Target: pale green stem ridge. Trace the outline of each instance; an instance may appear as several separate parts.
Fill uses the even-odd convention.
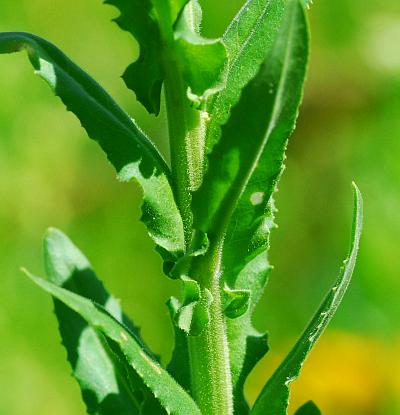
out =
[[[209,308],[210,320],[200,335],[189,337],[189,349],[191,364],[192,391],[195,399],[204,415],[233,415],[233,405],[232,384],[230,368],[229,351],[226,332],[226,327],[222,310],[220,280],[220,271],[221,258],[219,249],[210,249],[210,253],[217,253],[210,260],[210,255],[200,258],[195,267],[195,273],[204,288],[203,297],[207,297],[205,290],[208,289],[212,296],[212,301]]]

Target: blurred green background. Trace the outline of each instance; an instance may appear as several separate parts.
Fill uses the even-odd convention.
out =
[[[351,180],[355,180],[363,192],[365,200],[365,227],[358,264],[350,290],[331,326],[305,365],[303,374],[293,387],[293,408],[311,397],[319,404],[325,415],[400,415],[400,277],[400,2],[396,0],[317,0],[310,11],[312,34],[312,55],[304,102],[296,132],[291,139],[286,170],[277,197],[279,229],[273,233],[271,257],[275,266],[266,295],[257,311],[256,322],[259,329],[269,329],[272,351],[258,367],[247,384],[249,398],[253,400],[266,378],[299,334],[336,275],[347,250],[352,212]],[[168,296],[179,293],[179,286],[161,275],[161,263],[139,220],[140,192],[135,186],[117,183],[113,172],[96,144],[89,140],[72,114],[66,112],[44,82],[34,76],[24,54],[0,57],[0,415],[77,415],[85,412],[60,343],[50,298],[32,285],[18,270],[21,264],[42,275],[41,237],[48,226],[55,226],[67,232],[88,256],[109,289],[122,299],[125,308],[143,328],[144,337],[166,362],[171,352],[172,335],[165,305]],[[105,87],[139,123],[166,153],[165,114],[158,119],[146,114],[119,76],[138,54],[135,42],[110,21],[117,11],[97,0],[74,2],[50,0],[0,0],[0,31],[19,30],[33,32],[50,40],[61,48]],[[204,32],[210,36],[220,35],[243,0],[216,1],[204,0]]]

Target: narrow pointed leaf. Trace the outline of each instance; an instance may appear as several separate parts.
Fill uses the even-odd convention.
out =
[[[48,83],[56,95],[59,96],[69,111],[73,112],[78,118],[90,137],[100,145],[117,171],[119,179],[123,181],[137,180],[143,189],[144,199],[142,220],[146,225],[150,235],[157,244],[174,259],[178,257],[184,249],[184,241],[182,220],[175,202],[169,179],[170,174],[166,163],[150,141],[131,119],[93,79],[72,62],[56,47],[43,39],[27,33],[0,33],[0,53],[10,53],[26,49],[36,73]]]
[[[28,274],[32,281],[55,298],[62,302],[68,307],[77,313],[91,325],[96,331],[100,332],[106,337],[109,342],[119,349],[124,356],[127,362],[134,370],[153,393],[167,413],[179,415],[186,415],[189,413],[195,415],[201,415],[200,411],[193,400],[176,382],[161,365],[145,352],[135,338],[127,328],[117,320],[101,306],[85,298],[42,279]]]
[[[128,366],[128,370],[121,363],[121,359],[112,352],[105,342],[102,335],[89,326],[85,320],[58,300],[54,300],[55,313],[59,323],[59,329],[73,373],[81,388],[83,397],[89,414],[108,415],[114,415],[116,411],[121,415],[140,414],[144,403],[155,400],[154,396],[136,373]],[[139,331],[123,313],[118,301],[107,292],[101,282],[96,276],[88,260],[68,238],[61,232],[51,228],[47,233],[44,242],[45,265],[49,281],[57,285],[91,300],[101,305],[117,320],[126,326],[148,354],[153,355],[140,337]],[[153,414],[165,413],[160,411]]]
[[[237,104],[242,88],[255,76],[273,43],[279,29],[283,15],[285,0],[247,0],[227,29],[223,37],[223,41],[226,47],[228,59],[226,82],[224,89],[217,94],[206,109],[211,115],[207,131],[206,146],[206,152],[209,153],[220,138],[220,127],[228,121],[231,108]]]
[[[265,58],[262,67],[256,76],[244,89],[239,103],[233,108],[229,122],[223,127],[221,139],[209,158],[209,167],[202,187],[194,194],[193,201],[194,219],[195,227],[208,234],[209,238],[219,238],[226,232],[223,260],[224,268],[234,275],[250,260],[267,247],[273,209],[271,197],[282,172],[288,138],[294,128],[302,95],[308,55],[308,32],[304,10],[297,0],[289,0],[286,5],[284,22],[273,46]],[[247,259],[243,264],[243,256]]]
[[[321,411],[319,409],[315,404],[314,402],[310,401],[309,401],[303,405],[296,411],[294,415],[322,415]]]
[[[289,136],[294,128],[302,95],[308,57],[308,33],[305,12],[298,0],[287,0],[281,25],[272,45],[267,49],[260,70],[244,89],[237,105],[232,109],[229,121],[223,126],[221,138],[209,157],[209,165],[202,187],[193,195],[194,227],[208,234],[210,241],[219,241],[222,248],[223,281],[233,289],[249,289],[252,304],[247,312],[237,320],[227,321],[230,343],[232,373],[235,396],[236,413],[241,414],[248,413],[243,402],[244,365],[246,376],[252,368],[246,363],[246,356],[263,356],[247,349],[249,336],[261,339],[259,350],[268,351],[263,335],[252,335],[255,331],[251,324],[251,313],[263,291],[270,267],[266,255],[269,244],[269,234],[274,226],[274,210],[273,195],[284,167],[285,152]]]
[[[298,341],[278,368],[266,384],[255,403],[251,413],[253,415],[263,415],[267,414],[276,415],[286,415],[289,397],[289,386],[299,375],[302,365],[315,344],[334,315],[349,285],[356,261],[362,227],[363,210],[362,197],[357,187],[354,185],[355,202],[353,228],[349,255],[345,261],[338,278]]]

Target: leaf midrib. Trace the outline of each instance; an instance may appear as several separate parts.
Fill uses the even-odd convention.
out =
[[[239,59],[243,54],[249,43],[254,34],[261,25],[261,21],[265,18],[266,15],[272,0],[270,0],[264,7],[262,12],[253,25],[249,33],[242,45],[238,50],[228,69],[228,76],[232,71],[236,65]],[[226,33],[228,33],[232,27],[246,11],[246,4],[239,13],[239,14],[231,23],[228,27]],[[253,0],[250,0],[246,3],[250,3]],[[237,25],[237,30],[239,27]],[[225,33],[224,37],[224,39],[226,35]]]
[[[115,104],[124,119],[114,113],[105,105],[95,98],[81,82],[79,82],[72,77],[69,72],[63,70],[58,64],[54,63],[59,70],[63,72],[70,82],[74,83],[79,86],[92,102],[95,105],[105,112],[110,119],[115,121],[116,124],[120,126],[121,130],[126,132],[128,136],[132,138],[133,144],[140,150],[144,150],[149,158],[154,160],[169,179],[170,174],[170,170],[167,164],[161,155],[152,144],[147,136],[139,129],[126,112],[122,110],[122,108]],[[140,141],[143,146],[142,148],[137,142]],[[136,127],[138,131],[133,130],[132,127]],[[140,139],[142,134],[145,139]]]
[[[253,162],[241,181],[235,185],[236,192],[233,192],[231,197],[228,197],[228,202],[224,209],[220,209],[217,216],[221,219],[217,222],[221,223],[217,232],[217,240],[223,241],[225,238],[227,228],[234,212],[238,202],[251,178],[264,152],[267,143],[276,124],[276,120],[278,111],[277,108],[278,102],[281,102],[281,97],[283,95],[287,69],[290,62],[290,46],[292,45],[294,28],[293,21],[294,12],[292,12],[290,23],[290,29],[288,37],[288,40],[285,45],[285,54],[281,74],[279,78],[278,86],[276,96],[271,113],[271,117],[268,128],[263,140],[262,144],[256,153]],[[230,212],[222,217],[222,213],[227,211]],[[217,245],[222,246],[219,242]]]
[[[32,48],[31,41],[33,40],[43,53],[43,58],[47,59],[50,64],[54,66],[67,77],[68,81],[78,86],[90,100],[94,104],[121,128],[131,138],[133,143],[140,150],[144,150],[149,158],[153,160],[166,175],[170,182],[170,169],[162,156],[141,129],[135,124],[131,118],[97,82],[93,81],[103,94],[105,99],[110,101],[107,103],[103,102],[90,93],[89,89],[80,78],[88,76],[76,66],[72,61],[53,45],[49,44],[43,39],[25,32],[8,32],[8,34],[20,36],[24,49]],[[79,74],[79,78],[72,73],[68,68],[64,69],[59,63],[57,57],[52,57],[52,48],[55,48],[62,58],[66,60]],[[59,98],[63,101],[56,87],[54,91]],[[37,53],[34,48],[31,52]],[[109,105],[115,108],[108,108]],[[142,143],[142,148],[138,143]],[[92,82],[89,78],[88,82]]]

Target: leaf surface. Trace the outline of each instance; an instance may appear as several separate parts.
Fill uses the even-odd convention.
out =
[[[223,37],[223,41],[227,50],[228,60],[227,71],[225,86],[210,102],[207,109],[210,115],[210,121],[207,129],[206,152],[209,153],[220,138],[220,127],[228,121],[231,108],[237,104],[242,88],[256,75],[278,32],[284,12],[284,0],[247,0],[227,29]]]
[[[73,373],[81,388],[83,398],[86,404],[88,413],[101,415],[126,414],[142,414],[143,405],[155,400],[154,396],[141,379],[129,366],[121,363],[121,357],[111,350],[102,335],[88,325],[85,320],[76,313],[59,301],[54,300],[55,313],[59,323],[59,329]],[[44,240],[45,265],[49,281],[55,284],[101,305],[117,320],[126,326],[148,354],[153,355],[140,337],[139,331],[123,313],[118,301],[107,292],[101,282],[96,276],[88,260],[62,232],[55,229],[49,229]],[[153,414],[164,414],[166,411],[161,410]]]
[[[264,290],[271,267],[265,253],[261,253],[246,265],[237,278],[235,285],[235,289],[245,289],[250,291],[250,296],[248,310],[241,316],[235,319],[227,318],[226,322],[228,341],[230,353],[230,358],[233,387],[235,414],[241,415],[249,413],[249,407],[244,396],[244,384],[248,375],[261,358],[265,356],[269,349],[268,342],[268,335],[257,331],[252,324],[252,314]]]
[[[349,285],[356,261],[362,227],[363,209],[362,196],[354,183],[354,193],[355,195],[353,228],[349,255],[345,261],[338,278],[326,296],[324,300],[306,328],[298,341],[272,376],[268,381],[257,399],[251,412],[252,415],[263,415],[267,414],[276,415],[286,415],[289,397],[289,386],[299,375],[302,365],[315,344],[334,315]]]
[[[189,97],[200,105],[202,102],[206,102],[209,96],[214,94],[222,88],[226,58],[226,49],[221,39],[207,39],[201,36],[200,32],[202,17],[202,10],[197,0],[192,0],[185,8],[176,25],[174,34],[177,48],[180,58],[180,65],[183,77],[189,89],[188,93]]]
[[[321,412],[314,402],[310,401],[308,401],[297,410],[294,415],[322,415]]]
[[[177,315],[181,307],[181,305],[177,299],[173,297],[171,297],[167,304],[170,314],[172,324],[175,336],[175,344],[171,360],[167,367],[168,371],[181,386],[187,391],[189,391],[191,386],[190,361],[188,346],[188,336],[182,329],[177,326],[176,321]]]
[[[146,225],[150,235],[163,252],[169,252],[172,260],[180,256],[184,249],[184,240],[182,219],[176,205],[170,183],[170,173],[167,165],[155,147],[135,123],[94,80],[71,61],[55,46],[43,39],[27,33],[0,33],[0,53],[10,53],[26,49],[36,73],[44,79],[61,99],[69,111],[73,112],[78,118],[90,137],[99,144],[116,170],[120,180],[128,182],[134,179],[138,181],[143,190],[144,203],[142,209],[142,220]]]
[[[129,66],[123,75],[123,78],[128,88],[134,91],[138,100],[143,104],[149,113],[158,114],[160,109],[160,97],[163,79],[163,71],[160,58],[162,50],[162,45],[160,29],[157,19],[153,12],[153,6],[151,0],[106,0],[105,3],[117,7],[121,14],[114,20],[120,28],[132,34],[139,43],[140,51],[139,58]]]
[[[289,0],[286,4],[280,28],[271,45],[265,50],[264,61],[256,75],[243,90],[239,101],[232,110],[227,124],[222,127],[222,135],[209,157],[209,165],[203,184],[193,198],[194,226],[208,235],[211,242],[219,246],[222,253],[223,283],[236,290],[250,290],[250,308],[244,315],[236,319],[227,319],[228,335],[230,343],[232,374],[235,396],[236,414],[249,413],[243,397],[243,383],[256,361],[254,357],[260,358],[268,349],[265,336],[257,333],[251,324],[251,314],[264,289],[270,267],[266,255],[269,244],[269,233],[274,226],[274,212],[273,195],[284,167],[285,152],[289,136],[294,128],[302,95],[308,57],[308,33],[306,17],[302,5],[296,0]]]
[[[282,171],[288,137],[294,129],[302,94],[308,55],[308,37],[307,24],[303,9],[297,0],[288,0],[283,25],[274,45],[264,59],[264,63],[255,77],[244,89],[239,102],[233,109],[228,123],[223,127],[221,139],[209,157],[209,167],[202,187],[195,193],[193,206],[195,227],[206,233],[210,239],[224,237],[224,250],[223,261],[224,269],[236,276],[244,265],[268,245],[268,238],[274,208],[271,198]],[[246,259],[243,264],[243,255]]]
[[[197,415],[201,415],[200,411],[193,400],[176,382],[160,364],[145,352],[140,344],[132,334],[129,329],[119,322],[106,310],[101,306],[81,296],[35,276],[28,274],[32,281],[55,298],[63,303],[72,310],[78,314],[93,328],[104,335],[108,342],[120,351],[128,363],[153,393],[167,413],[179,415],[185,415],[189,414]]]
[[[208,96],[220,82],[226,59],[225,47],[219,39],[212,40],[203,38],[199,33],[201,17],[201,9],[197,0],[129,0],[106,0],[107,4],[113,5],[119,9],[120,15],[115,20],[120,27],[133,35],[140,45],[140,54],[138,59],[128,67],[123,76],[126,85],[135,92],[138,99],[150,113],[158,114],[160,110],[160,97],[162,85],[166,77],[166,73],[179,69],[193,98],[201,100]],[[178,65],[172,68],[171,64]]]

